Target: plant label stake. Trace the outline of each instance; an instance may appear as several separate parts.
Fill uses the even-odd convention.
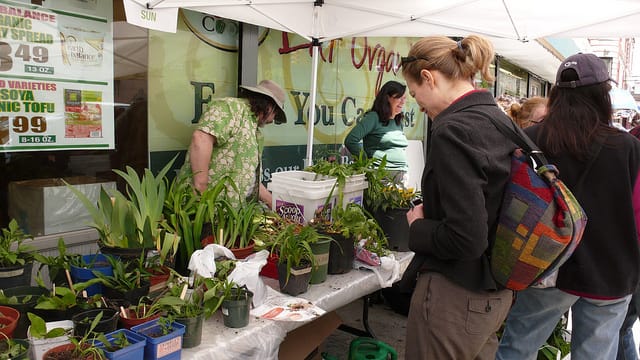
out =
[[[123,306],[120,306],[120,313],[123,318],[128,319],[127,313],[126,312]]]
[[[184,300],[188,286],[189,285],[185,283],[181,292],[180,297],[181,300]]]

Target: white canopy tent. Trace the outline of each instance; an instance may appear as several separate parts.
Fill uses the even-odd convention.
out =
[[[380,36],[389,37],[437,35],[460,36],[471,34],[481,34],[490,37],[498,54],[548,80],[553,81],[560,60],[535,40],[546,36],[563,37],[640,37],[640,0],[539,0],[535,1],[515,0],[165,0],[125,0],[125,5],[135,5],[142,11],[156,11],[160,13],[177,13],[177,8],[185,8],[243,22],[297,34],[317,44],[342,37],[361,36]],[[307,148],[307,163],[311,164],[316,97],[318,46],[313,46],[310,105]]]

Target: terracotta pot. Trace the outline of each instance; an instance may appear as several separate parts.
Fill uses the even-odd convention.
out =
[[[236,258],[237,259],[243,259],[250,255],[254,252],[254,247],[255,245],[253,241],[246,247],[240,248],[232,248],[230,249]]]
[[[157,313],[143,318],[138,318],[134,310],[132,309],[126,309],[127,317],[128,318],[124,318],[120,313],[119,319],[119,323],[122,328],[130,329],[134,326],[159,318],[161,314]]]
[[[13,334],[16,328],[18,321],[19,320],[8,317],[0,317],[0,333],[5,335],[5,336],[9,338],[13,338]]]
[[[63,345],[57,346],[45,352],[42,359],[45,360],[63,360],[61,359],[70,360],[94,360],[93,354],[87,357],[81,358],[76,358],[71,356],[71,354],[75,349],[75,344],[65,344]]]

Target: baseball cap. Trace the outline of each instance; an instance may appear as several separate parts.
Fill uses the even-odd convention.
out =
[[[579,53],[568,57],[564,60],[557,71],[556,82],[556,87],[567,88],[573,88],[601,83],[609,80],[613,81],[610,77],[607,67],[604,61],[595,55],[592,54]],[[568,69],[573,69],[577,74],[579,80],[567,81],[561,81],[561,74]]]
[[[284,104],[286,95],[284,90],[276,83],[270,80],[263,80],[256,86],[247,86],[241,85],[240,87],[245,89],[249,91],[265,95],[271,98],[275,102],[277,106],[276,111],[277,111],[274,119],[275,124],[286,123],[286,116],[284,110]]]

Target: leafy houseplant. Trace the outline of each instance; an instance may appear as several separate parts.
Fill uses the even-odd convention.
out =
[[[45,265],[48,269],[49,278],[51,283],[56,285],[69,286],[68,281],[65,275],[66,271],[71,271],[71,263],[78,263],[80,255],[76,254],[68,254],[67,251],[66,245],[63,238],[59,238],[57,246],[58,251],[58,255],[54,256],[46,256],[36,252],[33,255],[35,260],[40,263],[39,274]]]
[[[131,303],[138,303],[140,299],[148,294],[150,285],[149,280],[150,274],[144,267],[143,253],[141,257],[133,262],[133,269],[129,269],[127,265],[115,257],[109,256],[106,257],[112,268],[112,275],[107,275],[100,272],[93,272],[104,286],[104,295],[109,298],[115,299],[115,298],[128,300]]]
[[[104,349],[104,352],[107,359],[143,359],[144,355],[145,338],[127,329],[120,329],[113,332],[97,337],[100,342],[95,345]]]
[[[22,243],[30,236],[21,230],[16,220],[12,219],[9,223],[7,228],[2,228],[0,235],[0,273],[4,273],[2,284],[0,284],[1,289],[23,285],[30,285],[31,279],[31,270],[33,258],[31,253],[32,248]]]
[[[144,175],[140,178],[133,168],[126,166],[126,172],[116,169],[112,170],[127,182],[126,195],[116,190],[109,194],[101,188],[98,204],[93,204],[86,195],[76,189],[71,185],[67,184],[74,194],[78,197],[89,212],[93,222],[92,226],[98,231],[100,246],[110,248],[143,249],[155,248],[159,250],[165,248],[164,243],[165,237],[169,236],[167,248],[172,249],[177,242],[176,235],[171,233],[163,232],[163,210],[167,189],[165,176],[175,161],[174,157],[155,177],[150,169],[145,169]]]
[[[295,296],[306,291],[310,280],[312,266],[315,265],[315,258],[309,242],[314,241],[317,237],[317,233],[313,227],[306,225],[292,224],[288,224],[277,236],[272,246],[271,253],[278,253],[278,272],[281,291]],[[289,285],[291,275],[295,275],[296,282]]]
[[[249,322],[251,305],[252,305],[253,293],[244,285],[241,286],[234,282],[229,280],[225,280],[220,287],[218,291],[219,295],[222,300],[222,304],[223,322],[225,326],[233,328],[241,328],[247,326]]]
[[[103,350],[93,345],[96,337],[93,331],[102,318],[102,313],[99,313],[92,321],[88,331],[81,338],[70,337],[71,344],[61,345],[47,351],[43,356],[43,360],[57,360],[61,359],[78,360],[93,360],[104,359],[104,354]]]
[[[230,249],[241,249],[253,246],[253,239],[260,227],[260,222],[264,213],[261,203],[255,202],[247,202],[242,204],[238,207],[234,206],[231,202],[221,197],[215,204],[216,213],[213,225],[214,239],[215,242]],[[251,249],[244,257],[252,253]],[[234,253],[238,256],[238,251]]]
[[[175,338],[183,336],[185,329],[184,325],[165,317],[160,318],[132,327],[132,331],[143,336],[146,340],[145,351],[145,359],[155,359],[159,358],[158,353],[160,349],[162,352],[162,358],[175,359],[180,358],[182,346],[182,341],[175,341]]]
[[[16,340],[9,338],[4,334],[0,334],[0,360],[25,360],[29,359],[28,353],[30,348],[29,343],[25,340]]]

